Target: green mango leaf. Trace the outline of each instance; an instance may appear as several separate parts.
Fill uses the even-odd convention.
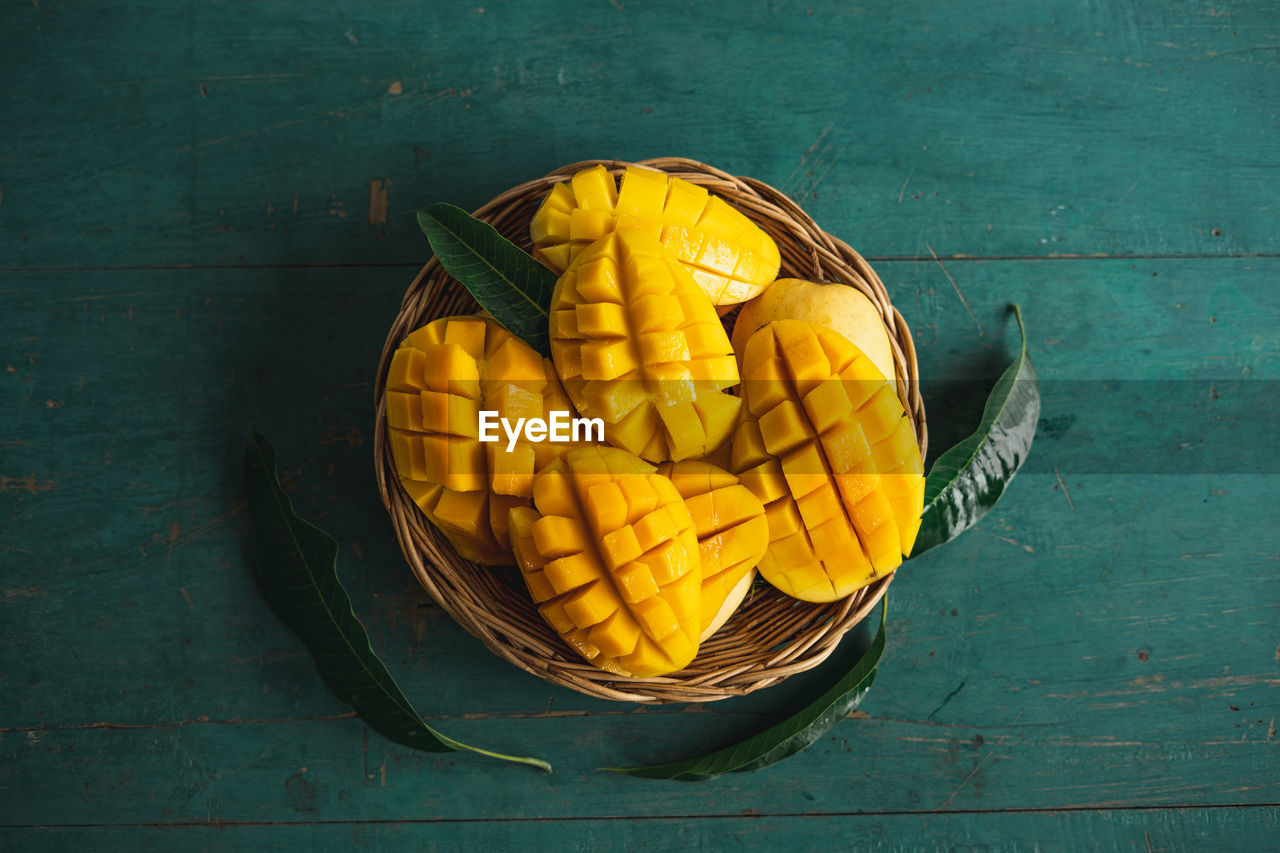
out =
[[[438,203],[417,211],[418,224],[428,238],[435,254],[446,271],[465,286],[480,305],[508,330],[549,358],[549,307],[557,276],[518,246],[500,235],[494,228],[453,205]]]
[[[435,731],[423,721],[372,648],[366,630],[356,616],[336,571],[337,543],[328,534],[297,516],[279,483],[275,449],[262,435],[252,431],[245,448],[244,467],[245,485],[255,533],[255,567],[270,604],[282,620],[307,646],[327,686],[374,730],[393,741],[417,749],[434,752],[467,750],[494,758],[531,765],[551,773],[551,765],[539,759],[506,755],[467,745]]]
[[[1036,372],[1027,352],[1025,328],[1019,305],[1012,305],[1021,335],[1020,353],[996,383],[988,398],[978,429],[972,434],[936,459],[926,478],[922,524],[912,553],[913,557],[953,539],[983,517],[998,501],[1028,455],[1034,438],[1040,411],[1040,397]]]
[[[726,773],[755,771],[779,762],[811,745],[859,705],[873,684],[877,666],[885,646],[885,623],[886,601],[882,606],[880,627],[869,648],[854,665],[817,699],[785,720],[752,737],[730,746],[702,756],[660,765],[603,768],[611,771],[639,777],[690,782],[706,781]]]

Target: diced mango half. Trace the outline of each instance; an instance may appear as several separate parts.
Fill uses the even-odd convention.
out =
[[[738,369],[726,334],[706,296],[694,284],[687,270],[651,235],[639,229],[619,228],[584,249],[558,280],[551,300],[551,356],[569,397],[584,417],[602,419],[607,441],[653,463],[705,456],[727,441],[737,421],[742,400],[724,392],[739,382]]]
[[[768,324],[749,338],[743,358],[745,412],[733,438],[731,468],[764,505],[771,541],[758,569],[769,582],[792,597],[815,602],[836,601],[896,569],[910,552],[920,525],[924,483],[920,452],[912,426],[891,383],[858,348],[830,329],[802,321],[782,320]]]
[[[512,548],[531,595],[541,615],[571,648],[600,669],[623,676],[650,677],[678,671],[692,662],[699,645],[701,578],[698,535],[688,507],[673,483],[641,459],[619,448],[597,446],[572,449],[536,475],[533,506],[513,507],[509,519]]]
[[[401,477],[400,482],[405,491],[429,520],[444,533],[460,556],[477,563],[489,565],[511,564],[511,554],[508,544],[508,514],[513,507],[529,505],[528,499],[493,494],[486,490],[462,492],[447,489],[440,485]]]
[[[466,559],[488,564],[510,564],[507,516],[512,505],[530,505],[535,470],[565,452],[569,444],[552,442],[530,443],[521,435],[512,449],[499,425],[496,442],[479,441],[480,411],[492,411],[514,424],[520,417],[549,419],[554,411],[575,414],[551,363],[490,318],[459,316],[439,319],[409,334],[392,356],[385,398],[389,445],[405,491]]]
[[[698,539],[701,569],[701,616],[700,635],[703,640],[729,597],[746,577],[754,574],[754,569],[764,555],[769,541],[769,530],[762,502],[733,475],[724,469],[700,460],[685,460],[661,465],[658,472],[669,478],[688,506]]]
[[[591,242],[620,227],[641,230],[662,241],[715,305],[733,305],[757,296],[776,278],[780,268],[780,251],[772,238],[741,212],[699,186],[656,170],[627,166],[617,189],[613,175],[601,164],[576,173],[569,181],[556,184],[530,222],[535,257],[561,274]]]

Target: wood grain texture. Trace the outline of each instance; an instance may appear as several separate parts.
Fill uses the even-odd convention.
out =
[[[1280,10],[1274,2],[900,3],[879,10],[838,4],[521,4],[121,2],[109,6],[44,0],[5,7],[0,59],[0,639],[0,844],[6,849],[566,848],[571,849],[1265,849],[1280,820],[1280,538],[1272,509],[1279,462],[1280,357],[1276,178]],[[875,688],[860,709],[805,753],[760,773],[689,785],[615,777],[596,767],[674,758],[767,726],[794,695],[818,689],[823,671],[729,703],[644,709],[561,691],[505,665],[440,613],[409,577],[373,485],[372,377],[384,334],[427,247],[405,209],[440,199],[474,207],[503,188],[579,157],[689,155],[781,186],[828,228],[876,262],[918,345],[934,454],[966,433],[1014,346],[1007,303],[1022,304],[1045,400],[1036,448],[1002,504],[962,538],[909,564],[893,586],[888,648]],[[555,762],[553,777],[453,755],[418,755],[373,736],[324,688],[303,648],[272,616],[252,581],[238,459],[249,423],[274,439],[298,511],[337,536],[341,572],[376,647],[419,708],[446,734]],[[868,637],[855,632],[837,654],[849,658]]]
[[[800,201],[822,225],[872,256],[1009,256],[1274,253],[1280,250],[1273,186],[1277,156],[1277,17],[1273,1],[1247,0],[1222,8],[1196,0],[941,4],[911,0],[880,11],[834,2],[716,3],[468,4],[280,2],[256,5],[129,0],[111,4],[13,4],[0,44],[6,62],[0,266],[35,266],[421,262],[428,249],[405,210],[442,199],[473,208],[508,186],[587,157],[688,156],[773,183]]]
[[[564,821],[408,822],[254,825],[249,826],[197,824],[124,827],[26,828],[0,831],[0,841],[15,849],[35,848],[52,853],[86,850],[170,851],[178,848],[196,850],[312,850],[336,846],[367,850],[552,849],[574,853],[611,849],[666,851],[824,849],[934,853],[946,838],[948,849],[1017,853],[1030,850],[1088,850],[1104,853],[1150,850],[1165,853],[1267,848],[1280,824],[1280,810],[1264,807],[1199,811],[1167,809],[1112,811],[939,815],[746,817],[726,814],[713,819],[605,819]]]

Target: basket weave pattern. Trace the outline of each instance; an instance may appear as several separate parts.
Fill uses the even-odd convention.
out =
[[[600,698],[645,703],[711,701],[752,692],[820,664],[835,648],[843,634],[864,618],[885,593],[892,574],[841,601],[822,605],[796,601],[771,588],[758,586],[717,634],[702,644],[694,662],[682,672],[655,678],[623,679],[592,666],[569,649],[538,615],[517,571],[476,565],[459,557],[401,489],[385,432],[384,382],[393,352],[410,332],[439,317],[476,312],[477,305],[465,288],[449,277],[433,256],[412,282],[386,340],[376,382],[375,466],[379,489],[410,567],[424,588],[459,624],[502,658],[552,683]],[[756,180],[732,176],[710,166],[683,158],[658,158],[638,163],[700,185],[727,200],[769,233],[779,246],[782,262],[780,276],[839,282],[860,289],[879,309],[893,346],[898,394],[913,425],[923,453],[928,443],[913,340],[905,320],[891,304],[885,287],[870,265],[848,245],[821,230],[807,214],[777,189]],[[622,161],[577,162],[506,191],[473,214],[525,249],[530,248],[529,221],[551,185],[599,162],[617,176],[630,164]]]

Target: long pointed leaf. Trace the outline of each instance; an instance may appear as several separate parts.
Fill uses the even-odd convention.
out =
[[[726,773],[754,771],[774,764],[808,747],[857,707],[870,689],[885,645],[885,620],[887,603],[882,606],[880,627],[870,647],[853,666],[817,699],[785,720],[746,740],[703,756],[660,765],[603,768],[616,772],[639,777],[692,782],[709,780]]]
[[[435,254],[447,272],[468,288],[478,303],[506,328],[545,356],[550,356],[549,337],[549,307],[557,276],[521,249],[502,236],[491,226],[472,217],[460,208],[445,203],[437,203],[416,212],[419,225],[428,238]]]
[[[982,518],[998,501],[1029,453],[1034,438],[1040,410],[1040,397],[1036,372],[1027,352],[1026,337],[1020,306],[1012,305],[1022,339],[1019,354],[998,380],[988,398],[978,429],[971,435],[938,457],[931,468],[926,480],[922,524],[911,556],[915,556],[954,538]]]
[[[308,648],[326,685],[373,729],[393,741],[417,749],[435,752],[467,750],[498,759],[533,765],[550,773],[551,765],[539,759],[505,755],[467,745],[435,731],[422,720],[371,646],[367,632],[353,612],[351,601],[336,572],[337,542],[325,532],[297,516],[278,479],[275,449],[262,435],[252,432],[246,445],[244,463],[245,485],[255,533],[255,568],[274,611]]]

